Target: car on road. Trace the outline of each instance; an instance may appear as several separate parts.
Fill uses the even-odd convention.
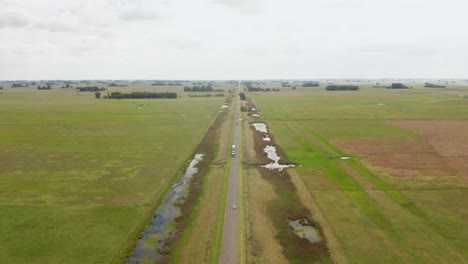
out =
[[[237,208],[235,204],[234,204],[232,208],[235,209]]]

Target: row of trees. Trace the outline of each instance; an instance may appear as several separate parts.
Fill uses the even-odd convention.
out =
[[[92,92],[101,91],[105,91],[106,89],[102,87],[100,88],[96,86],[87,86],[83,87],[77,87],[75,88],[81,92]]]
[[[217,94],[213,94],[215,95],[211,94],[189,94],[189,97],[224,97],[225,95],[221,93]]]
[[[392,83],[390,87],[386,87],[386,88],[393,89],[408,89],[408,87],[401,83]]]
[[[173,92],[135,92],[127,93],[115,92],[111,92],[113,93],[108,94],[103,98],[110,99],[143,99],[148,98],[152,99],[167,98],[173,99],[178,97],[177,93]],[[96,98],[100,98],[100,93],[96,92],[96,94],[95,92]]]
[[[446,88],[446,86],[441,85],[437,85],[430,83],[426,82],[424,86],[424,87],[433,88]]]
[[[330,85],[326,87],[326,90],[331,91],[355,91],[359,90],[359,86],[353,85]]]
[[[191,87],[187,86],[184,87],[184,92],[211,92],[215,91],[219,92],[220,91],[224,91],[221,89],[214,89],[212,85],[208,84],[209,85],[196,85]]]
[[[43,86],[41,87],[42,86],[37,86],[37,90],[51,90],[51,85],[46,85],[48,86]]]
[[[315,87],[319,86],[319,82],[313,81],[309,81],[311,82],[304,82],[302,86],[305,87]]]
[[[246,88],[249,90],[247,91],[254,92],[265,92],[276,91],[280,91],[280,89],[270,88],[266,88],[254,87],[250,86]]]

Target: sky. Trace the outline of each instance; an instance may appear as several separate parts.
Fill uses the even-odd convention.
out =
[[[331,78],[468,78],[468,21],[466,17],[468,1],[463,0],[271,0],[56,0],[0,0],[0,80],[74,79],[308,79]]]

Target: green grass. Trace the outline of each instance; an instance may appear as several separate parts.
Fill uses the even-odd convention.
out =
[[[144,222],[141,218],[151,209],[171,183],[178,170],[186,161],[202,137],[224,98],[198,98],[122,100],[96,100],[91,92],[73,96],[70,90],[60,89],[49,91],[37,91],[31,88],[7,89],[0,97],[0,228],[2,232],[0,239],[0,263],[109,263],[122,248],[132,244],[127,239],[139,224]]]
[[[211,245],[211,249],[209,255],[209,263],[218,263],[219,261],[221,248],[222,236],[224,224],[224,216],[226,205],[226,201],[229,184],[229,176],[231,159],[231,155],[229,151],[226,154],[227,159],[225,160],[227,161],[223,176],[221,191],[219,195],[217,215],[216,218],[216,226],[214,231],[213,240]],[[229,138],[229,142],[233,142],[233,133],[237,115],[233,114],[232,119],[232,124]],[[233,109],[237,109],[234,103]]]
[[[463,263],[468,261],[468,234],[466,230],[466,203],[467,197],[466,187],[458,182],[440,181],[420,181],[413,179],[403,179],[375,173],[374,168],[368,168],[367,157],[353,156],[335,147],[332,142],[340,139],[366,137],[396,137],[419,136],[414,132],[389,125],[386,120],[410,120],[414,119],[433,120],[468,120],[468,100],[457,95],[468,92],[468,87],[456,87],[443,90],[423,89],[417,83],[416,89],[402,91],[368,88],[364,85],[363,89],[357,92],[327,92],[319,88],[300,88],[295,91],[289,89],[274,93],[253,93],[253,97],[268,124],[277,142],[286,153],[288,159],[303,165],[297,170],[343,247],[351,263]],[[339,156],[351,156],[351,160],[340,160]]]

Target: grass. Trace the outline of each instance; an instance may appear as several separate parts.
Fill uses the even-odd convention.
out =
[[[333,146],[333,142],[340,139],[366,137],[398,137],[419,136],[414,132],[389,125],[386,120],[410,120],[414,119],[433,120],[467,120],[468,112],[468,101],[457,94],[468,92],[467,87],[458,87],[442,90],[424,89],[417,86],[414,90],[399,91],[367,88],[365,84],[363,90],[356,92],[326,92],[318,88],[301,88],[295,91],[285,90],[275,93],[252,93],[253,97],[267,122],[277,142],[284,150],[289,160],[299,163],[303,166],[296,169],[337,238],[351,263],[465,263],[468,258],[466,231],[466,214],[464,202],[468,198],[465,186],[460,189],[460,183],[451,182],[407,180],[380,173],[379,169],[369,166],[366,157],[349,155]],[[351,156],[350,160],[340,160],[339,156]]]
[[[225,168],[223,176],[222,185],[221,191],[219,195],[217,215],[216,216],[216,225],[211,248],[210,252],[209,263],[218,263],[219,261],[221,248],[222,236],[224,224],[224,216],[226,205],[226,201],[229,184],[229,176],[230,168],[231,156],[229,151],[226,152],[227,158],[227,164],[228,164]],[[233,114],[232,119],[232,124],[231,126],[228,146],[233,140],[233,133],[237,115]],[[234,109],[235,106],[230,106]]]
[[[96,100],[93,93],[82,93],[74,96],[68,89],[57,89],[50,91],[37,91],[31,88],[5,89],[0,98],[0,226],[2,233],[0,240],[0,263],[108,263],[125,248],[134,243],[127,238],[144,222],[145,216],[155,205],[164,191],[171,183],[179,168],[184,164],[199,142],[225,98],[187,98],[155,100]]]

